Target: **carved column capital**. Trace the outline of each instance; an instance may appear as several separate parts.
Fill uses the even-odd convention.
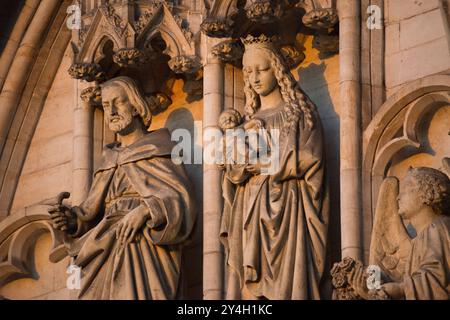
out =
[[[82,90],[80,96],[80,97],[84,103],[85,102],[91,105],[97,106],[101,105],[101,92],[100,87],[96,86],[92,86]]]
[[[97,81],[102,81],[105,77],[104,73],[101,69],[100,65],[93,63],[73,63],[68,70],[70,76],[75,79],[80,79],[84,80],[88,82]]]
[[[254,22],[261,22],[266,23],[274,21],[280,8],[275,7],[272,1],[268,0],[247,0],[245,7],[246,15],[248,19]]]
[[[196,56],[176,56],[169,61],[168,64],[171,70],[178,74],[186,73],[191,74],[196,72],[201,68],[201,64]]]
[[[113,55],[113,59],[115,63],[119,65],[121,67],[140,66],[145,64],[148,62],[150,57],[143,51],[136,48],[124,48],[119,50]]]
[[[230,62],[238,60],[242,58],[243,54],[243,49],[239,42],[235,40],[226,40],[222,42],[221,42],[213,47],[211,51],[211,54],[215,57],[219,59],[224,62]]]
[[[329,29],[333,27],[338,21],[338,16],[336,10],[331,8],[317,8],[308,12],[303,16],[302,21],[304,25],[310,28],[315,29]]]
[[[210,37],[222,38],[231,36],[233,30],[232,30],[234,23],[231,19],[221,18],[206,18],[202,23],[200,27],[203,32]]]

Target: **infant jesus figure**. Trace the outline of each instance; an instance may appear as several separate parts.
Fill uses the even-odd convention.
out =
[[[221,141],[220,148],[222,152],[222,161],[219,161],[219,168],[226,170],[230,165],[245,168],[249,168],[257,162],[258,155],[258,145],[260,149],[266,144],[265,136],[260,136],[264,134],[264,124],[262,120],[258,119],[253,119],[244,123],[240,113],[235,109],[227,109],[220,114],[219,121],[219,126],[224,135]]]

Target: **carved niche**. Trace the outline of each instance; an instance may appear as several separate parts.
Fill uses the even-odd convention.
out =
[[[407,84],[387,100],[364,132],[363,149],[363,179],[364,213],[365,219],[371,220],[372,213],[375,209],[376,202],[382,181],[388,176],[395,176],[401,179],[406,173],[407,169],[411,166],[425,166],[444,171],[442,160],[450,156],[450,137],[449,133],[450,123],[450,75],[435,75]]]

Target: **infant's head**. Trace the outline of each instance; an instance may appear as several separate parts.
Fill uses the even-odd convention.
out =
[[[242,117],[240,113],[235,109],[228,109],[224,111],[223,111],[219,117],[219,127],[224,131],[228,129],[232,129],[238,126],[242,123]]]

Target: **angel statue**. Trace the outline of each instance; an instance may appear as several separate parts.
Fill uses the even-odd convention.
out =
[[[370,264],[380,266],[384,282],[381,287],[369,290],[366,284],[365,270],[359,262],[348,275],[348,282],[356,294],[363,299],[396,299],[419,300],[446,300],[450,298],[450,180],[448,176],[439,170],[425,167],[409,168],[407,175],[400,183],[396,178],[390,177],[385,179],[381,187],[375,218],[370,251]],[[410,222],[415,231],[415,237],[411,240],[402,220]]]
[[[120,141],[106,146],[103,152],[102,160],[94,175],[93,183],[86,200],[79,205],[71,207],[61,204],[51,207],[49,211],[54,227],[67,233],[70,246],[70,254],[74,259],[74,264],[81,268],[82,275],[79,299],[175,299],[180,295],[181,260],[182,248],[192,231],[195,219],[195,205],[192,195],[192,187],[183,165],[174,164],[171,159],[171,151],[175,144],[170,138],[170,132],[165,128],[148,132],[152,118],[150,105],[140,91],[134,80],[128,77],[117,77],[101,84],[101,95],[105,121],[111,130],[118,134]]]
[[[247,163],[227,164],[223,181],[224,206],[221,224],[221,240],[226,250],[226,299],[320,299],[320,284],[325,267],[326,245],[329,214],[322,127],[316,107],[301,89],[286,65],[273,37],[249,35],[242,40],[245,46],[243,61],[244,90],[246,99],[244,123],[234,122],[231,127],[239,126],[245,130],[263,131],[265,135],[271,135],[269,141],[275,141],[273,135],[279,134],[279,142],[268,147],[269,158],[278,152],[278,166],[269,171],[264,170],[268,163],[259,159]],[[224,129],[230,116],[229,112],[223,115]]]

